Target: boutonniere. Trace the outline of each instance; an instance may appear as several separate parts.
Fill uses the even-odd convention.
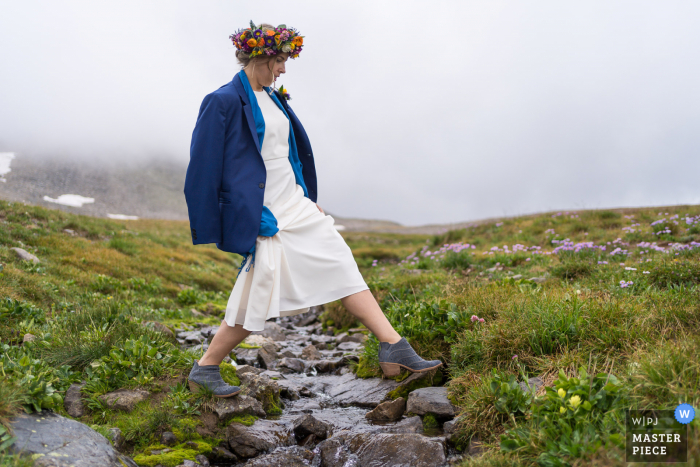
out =
[[[279,94],[286,100],[291,100],[291,97],[287,89],[286,90],[282,84],[278,90]]]

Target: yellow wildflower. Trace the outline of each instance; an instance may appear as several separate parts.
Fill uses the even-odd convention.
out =
[[[253,38],[252,38],[247,41],[247,45],[250,47],[256,47],[257,45],[257,40]]]
[[[569,401],[573,408],[576,409],[581,403],[581,399],[578,395],[574,395],[576,396],[571,397],[570,401]]]
[[[566,393],[566,391],[562,388],[560,388],[557,392],[560,397],[563,398],[565,397]]]
[[[560,406],[560,413],[562,414],[566,413],[566,408],[562,406],[561,408]]]

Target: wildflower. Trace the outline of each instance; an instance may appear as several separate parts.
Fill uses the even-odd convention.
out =
[[[517,353],[516,355],[513,355],[512,360],[514,360],[518,358],[518,357]]]
[[[484,323],[486,321],[482,318],[480,318],[479,321],[480,323]]]
[[[566,391],[562,388],[560,388],[557,392],[560,397],[563,398],[565,397],[566,393]]]
[[[625,270],[635,271],[638,269],[631,267],[625,267]]]
[[[250,47],[256,47],[257,45],[257,40],[252,38],[245,43]]]
[[[576,395],[572,397],[571,397],[569,401],[573,408],[575,409],[581,404],[581,400],[580,396]]]
[[[478,320],[479,319],[478,316],[474,315],[471,316],[471,321],[474,322]]]
[[[643,271],[643,274],[650,274],[650,272],[648,271]]]
[[[560,406],[560,414],[562,414],[566,413],[566,408],[562,406],[561,408]]]

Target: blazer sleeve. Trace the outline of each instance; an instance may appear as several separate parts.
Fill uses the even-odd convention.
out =
[[[226,112],[220,97],[212,92],[205,97],[201,105],[195,128],[193,132],[190,150],[190,161],[187,169],[184,190],[190,223],[193,244],[221,243],[222,239],[221,222],[219,207],[219,193],[222,179],[226,122]]]

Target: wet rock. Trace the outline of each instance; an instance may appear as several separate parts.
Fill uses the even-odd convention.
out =
[[[251,426],[247,426],[235,422],[229,425],[227,429],[227,438],[232,451],[238,456],[246,458],[254,457],[265,452],[270,451],[279,446],[292,445],[294,439],[289,428],[285,424],[271,420],[259,419]]]
[[[401,418],[406,408],[406,400],[402,397],[400,397],[395,400],[383,402],[378,405],[371,411],[366,414],[366,419],[376,421],[385,420],[397,420]]]
[[[174,433],[166,431],[161,436],[160,440],[161,444],[165,445],[166,446],[173,446],[177,443],[177,439]]]
[[[210,463],[206,456],[202,455],[203,454],[199,454],[195,456],[195,461],[203,467],[210,467]]]
[[[282,341],[286,340],[286,335],[283,331],[283,328],[276,323],[268,321],[265,324],[263,331],[255,331],[250,334],[257,335],[261,335],[265,337],[269,337],[275,341]]]
[[[161,323],[154,321],[147,321],[142,323],[144,326],[149,327],[170,337],[175,337],[175,335],[171,329],[165,325]]]
[[[250,365],[240,365],[236,366],[236,372],[239,377],[241,375],[246,373],[261,374],[264,370],[255,367]]]
[[[100,400],[104,402],[111,410],[121,410],[127,412],[132,412],[136,404],[147,399],[150,394],[148,391],[137,389],[132,390],[126,389],[119,389],[119,390],[108,393],[100,397]]]
[[[284,378],[284,376],[281,372],[272,370],[266,370],[259,374],[265,376],[266,376],[272,379],[280,379]]]
[[[298,373],[302,373],[305,369],[305,365],[303,361],[297,358],[290,358],[286,357],[281,359],[278,363],[278,368],[282,369],[286,369]]]
[[[84,424],[47,411],[37,413],[20,415],[10,421],[16,440],[9,450],[13,453],[21,452],[31,455],[35,458],[34,465],[38,467],[50,466],[54,467],[92,467],[96,466],[111,467],[138,467],[132,460],[116,451],[106,438]]]
[[[386,398],[387,393],[393,390],[400,384],[395,381],[389,379],[371,378],[365,379],[357,378],[352,372],[341,376],[328,377],[324,380],[324,391],[333,398],[340,406],[353,405],[374,408]]]
[[[299,355],[296,353],[288,349],[286,349],[284,350],[278,354],[278,356],[292,358],[298,358]]]
[[[428,413],[432,413],[439,417],[446,418],[452,418],[455,414],[455,408],[447,397],[447,388],[443,387],[425,387],[413,391],[409,394],[407,404],[407,412],[423,415]]]
[[[524,381],[519,383],[519,385],[523,391],[523,392],[527,393],[529,389],[534,396],[540,388],[545,385],[541,378],[537,377],[528,378],[528,382],[530,387],[528,390],[528,385]]]
[[[330,424],[319,420],[309,414],[306,414],[294,420],[293,430],[296,440],[301,441],[311,435],[315,436],[315,440],[323,440],[331,436],[332,432],[332,428]]]
[[[225,423],[237,416],[252,415],[259,417],[265,417],[265,411],[263,405],[260,401],[253,397],[241,394],[235,397],[229,398],[222,398],[217,401],[213,408],[213,412],[217,415],[219,422]]]
[[[249,461],[244,465],[248,467],[308,467],[313,459],[314,455],[312,451],[299,446],[292,446],[288,447],[277,447],[272,453],[260,456]]]
[[[184,339],[186,344],[199,344],[204,343],[205,339],[199,331],[184,331],[177,334],[178,339]]]
[[[349,335],[346,333],[342,333],[336,336],[336,342],[340,343],[349,342],[362,343],[369,338],[365,335],[360,333]]]
[[[424,431],[423,426],[423,422],[419,416],[413,416],[404,419],[391,426],[385,428],[384,432],[385,431],[392,433],[421,433]]]
[[[318,373],[328,373],[332,372],[346,364],[346,360],[340,357],[336,358],[329,358],[317,361],[313,363],[313,367],[317,370]]]
[[[307,346],[302,350],[301,357],[308,360],[320,360],[322,357],[320,353],[316,347],[312,344],[311,344]]]
[[[408,398],[409,393],[415,389],[432,386],[439,369],[435,369],[429,371],[412,373],[410,376],[399,383],[396,389],[387,395],[392,399],[400,397]]]
[[[323,343],[327,344],[335,342],[335,338],[331,336],[321,335],[313,335],[310,340],[313,345],[317,345],[318,344]]]
[[[15,253],[21,260],[30,261],[31,261],[36,264],[39,264],[40,262],[39,258],[32,254],[21,248],[15,247],[14,247],[10,249],[15,252]]]
[[[125,439],[120,429],[115,427],[108,429],[108,437],[117,451],[122,451],[125,447]]]
[[[315,450],[320,460],[319,467],[340,467],[348,465],[394,467],[404,466],[419,467],[433,467],[443,465],[446,461],[444,444],[418,434],[363,433],[355,434],[348,433],[330,438],[320,443]]]
[[[75,384],[75,383],[70,386],[66,392],[66,395],[64,399],[64,408],[69,415],[74,418],[79,418],[85,415],[85,408],[81,396],[81,390],[84,384]]]

